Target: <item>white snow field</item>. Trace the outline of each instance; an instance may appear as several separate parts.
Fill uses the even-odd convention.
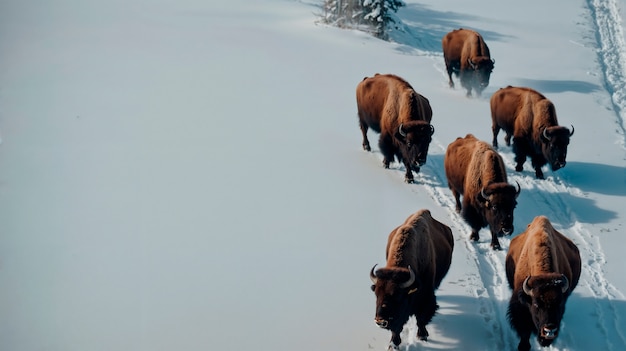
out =
[[[417,341],[414,320],[406,325],[401,350],[515,350],[519,340],[505,316],[511,292],[505,278],[504,261],[511,237],[500,238],[503,250],[491,251],[488,229],[482,229],[479,243],[469,242],[470,229],[456,212],[442,165],[447,144],[469,132],[486,141],[492,140],[489,98],[500,87],[512,85],[536,88],[554,102],[561,126],[575,126],[565,168],[553,173],[544,166],[546,180],[536,180],[528,160],[523,172],[515,172],[512,149],[500,143],[510,180],[522,186],[515,214],[515,237],[536,215],[544,215],[580,248],[583,265],[581,281],[567,303],[560,336],[549,350],[626,350],[625,246],[626,194],[626,49],[623,17],[625,1],[608,0],[498,1],[410,1],[396,14],[403,21],[387,43],[360,31],[340,29],[320,24],[321,0],[202,1],[198,0],[59,0],[44,2],[0,0],[0,351],[195,350],[305,351],[387,349],[391,333],[373,324],[375,302],[367,273],[374,264],[384,265],[387,234],[415,211],[425,208],[454,231],[455,243],[452,266],[437,293],[440,308],[429,327],[428,342]],[[363,77],[390,72],[403,77],[431,101],[435,131],[427,162],[413,184],[404,184],[404,167],[396,163],[384,170],[375,134],[371,131],[372,153],[362,151],[354,90]],[[441,49],[441,37],[460,26],[481,32],[496,62],[489,86],[480,98],[467,98],[463,89],[449,89]],[[533,337],[532,350],[541,349]]]

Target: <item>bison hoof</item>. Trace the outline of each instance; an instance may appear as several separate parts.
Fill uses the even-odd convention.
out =
[[[516,165],[515,169],[517,172],[521,172],[523,169],[523,165],[517,164],[519,165]]]
[[[536,179],[545,179],[544,176],[543,172],[541,171],[536,171]]]
[[[405,177],[405,182],[409,184],[410,184],[414,183],[414,178]]]
[[[371,149],[370,145],[365,145],[364,143],[363,148],[364,150],[370,152],[371,150]]]
[[[501,250],[501,247],[499,243],[492,243],[491,245],[492,249],[497,251]]]
[[[427,332],[426,328],[419,328],[418,326],[418,331],[417,335],[419,339],[423,341],[427,341],[427,339],[429,335],[428,330]]]
[[[477,233],[472,233],[470,236],[470,240],[474,241],[478,241],[479,239],[479,237]]]

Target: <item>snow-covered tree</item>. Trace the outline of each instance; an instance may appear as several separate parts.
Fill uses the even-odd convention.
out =
[[[361,2],[364,0],[324,0],[324,11],[323,22],[335,25],[339,27],[355,27],[359,25],[363,18],[363,8]]]
[[[363,4],[364,19],[374,27],[376,36],[383,39],[387,39],[387,30],[390,25],[398,22],[397,18],[395,15],[399,7],[406,6],[405,2],[402,0],[363,0]]]
[[[388,37],[388,31],[391,27],[391,25],[400,22],[395,14],[399,8],[406,5],[403,0],[324,0],[323,9],[322,22],[345,28],[357,28],[365,26],[370,27],[372,32],[378,37],[386,40]]]

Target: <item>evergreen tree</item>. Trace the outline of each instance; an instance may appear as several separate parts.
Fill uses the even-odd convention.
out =
[[[387,29],[390,24],[397,22],[397,18],[395,15],[399,7],[406,6],[403,0],[363,0],[364,19],[371,24],[375,31],[376,36],[382,39],[387,39]]]
[[[324,0],[322,20],[323,22],[343,28],[358,28],[364,24],[372,28],[373,34],[384,40],[388,40],[388,34],[391,24],[400,22],[395,15],[399,8],[406,5],[403,0]]]
[[[324,0],[324,22],[335,25],[339,27],[355,27],[359,25],[363,17],[363,8],[361,4],[362,0]]]

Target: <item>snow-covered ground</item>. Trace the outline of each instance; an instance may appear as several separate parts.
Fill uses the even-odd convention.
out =
[[[582,279],[568,302],[561,334],[551,350],[622,350],[626,348],[626,289],[624,248],[626,183],[626,123],[624,1],[564,0],[523,2],[409,1],[398,13],[404,31],[393,33],[394,44],[381,41],[361,32],[319,25],[320,1],[267,0],[212,3],[198,0],[121,1],[61,0],[48,3],[0,2],[0,350],[386,350],[390,334],[374,325],[374,298],[367,273],[375,263],[383,264],[387,234],[410,214],[424,207],[454,231],[455,245],[452,267],[437,293],[440,310],[429,326],[429,342],[416,341],[414,324],[405,327],[403,350],[515,350],[518,341],[505,316],[510,293],[504,274],[504,258],[511,238],[501,238],[502,252],[491,251],[486,228],[477,244],[468,241],[469,228],[456,213],[443,170],[444,149],[457,137],[470,133],[490,142],[489,96],[505,85],[530,86],[554,101],[561,125],[575,125],[566,168],[553,173],[545,168],[546,180],[536,180],[528,162],[522,173],[515,173],[511,148],[501,146],[511,182],[518,181],[522,189],[515,214],[515,236],[537,215],[546,215],[555,227],[579,245],[583,262]],[[362,151],[354,94],[358,81],[377,72],[399,74],[430,100],[436,130],[427,162],[413,184],[405,184],[402,166],[383,169],[374,134],[370,132],[373,153]],[[439,42],[444,34],[461,26],[482,32],[496,62],[491,82],[481,98],[466,99],[463,89],[449,89]]]

